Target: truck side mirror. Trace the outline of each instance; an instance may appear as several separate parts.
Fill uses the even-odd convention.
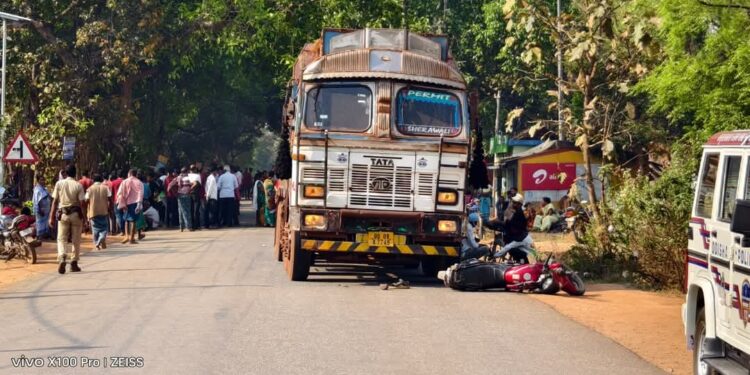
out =
[[[730,228],[731,232],[743,235],[740,241],[743,247],[750,247],[750,200],[737,200]]]

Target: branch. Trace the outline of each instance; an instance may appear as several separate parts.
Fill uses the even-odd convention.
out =
[[[59,19],[63,17],[69,12],[73,9],[77,7],[80,2],[80,0],[74,0],[70,2],[69,6],[58,14],[55,17]]]
[[[719,4],[711,3],[707,1],[703,0],[697,0],[698,3],[702,5],[710,7],[725,8],[743,9],[744,10],[750,11],[750,6],[745,5],[733,4]]]
[[[67,48],[65,48],[65,43],[54,35],[50,27],[42,21],[32,20],[31,23],[33,27],[39,35],[53,47],[57,55],[58,55],[65,65],[70,67],[75,66],[75,60],[73,56]]]

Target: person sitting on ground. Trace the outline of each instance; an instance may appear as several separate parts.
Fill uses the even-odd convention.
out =
[[[531,205],[532,204],[528,202],[524,204],[524,213],[527,219],[527,226],[530,231],[534,228],[534,224],[536,220],[539,216],[538,216],[535,208]]]
[[[158,229],[160,224],[160,216],[158,211],[146,200],[144,203],[144,210],[143,215],[147,224],[146,228],[147,232],[149,230]]]
[[[534,222],[534,229],[544,232],[548,232],[552,226],[560,220],[560,218],[556,208],[551,202],[551,199],[548,197],[543,197],[543,206],[541,211],[541,215],[537,216]]]
[[[488,246],[478,243],[477,238],[476,240],[474,229],[479,223],[479,215],[476,211],[469,214],[466,224],[466,231],[465,229],[466,236],[461,243],[461,254],[460,256],[461,260],[471,259],[489,255],[490,251]]]
[[[18,230],[24,230],[28,228],[35,223],[36,219],[32,216],[31,209],[27,207],[23,207],[19,216],[23,218],[19,220],[17,227]]]

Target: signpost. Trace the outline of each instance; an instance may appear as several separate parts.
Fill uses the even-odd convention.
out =
[[[73,160],[74,158],[75,152],[76,138],[72,136],[64,136],[63,139],[62,151],[63,155],[63,160]]]
[[[3,157],[2,162],[24,164],[33,164],[39,161],[38,155],[35,152],[31,147],[29,142],[23,134],[20,131],[9,145]]]
[[[0,12],[0,19],[2,19],[2,54],[1,58],[2,64],[2,73],[0,79],[0,154],[6,155],[5,151],[1,148],[5,146],[5,130],[6,126],[5,121],[5,104],[6,82],[6,77],[7,69],[6,65],[7,37],[7,29],[10,24],[15,24],[23,22],[31,22],[31,19],[8,13]],[[4,164],[0,163],[0,184],[4,184]]]

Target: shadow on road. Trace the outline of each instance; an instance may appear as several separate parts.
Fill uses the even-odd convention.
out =
[[[393,283],[400,279],[409,282],[410,286],[427,287],[444,287],[440,280],[422,275],[419,269],[410,269],[402,267],[392,266],[364,265],[359,265],[326,263],[320,262],[313,266],[310,273],[309,281],[314,282],[369,285],[377,285],[385,283]]]

